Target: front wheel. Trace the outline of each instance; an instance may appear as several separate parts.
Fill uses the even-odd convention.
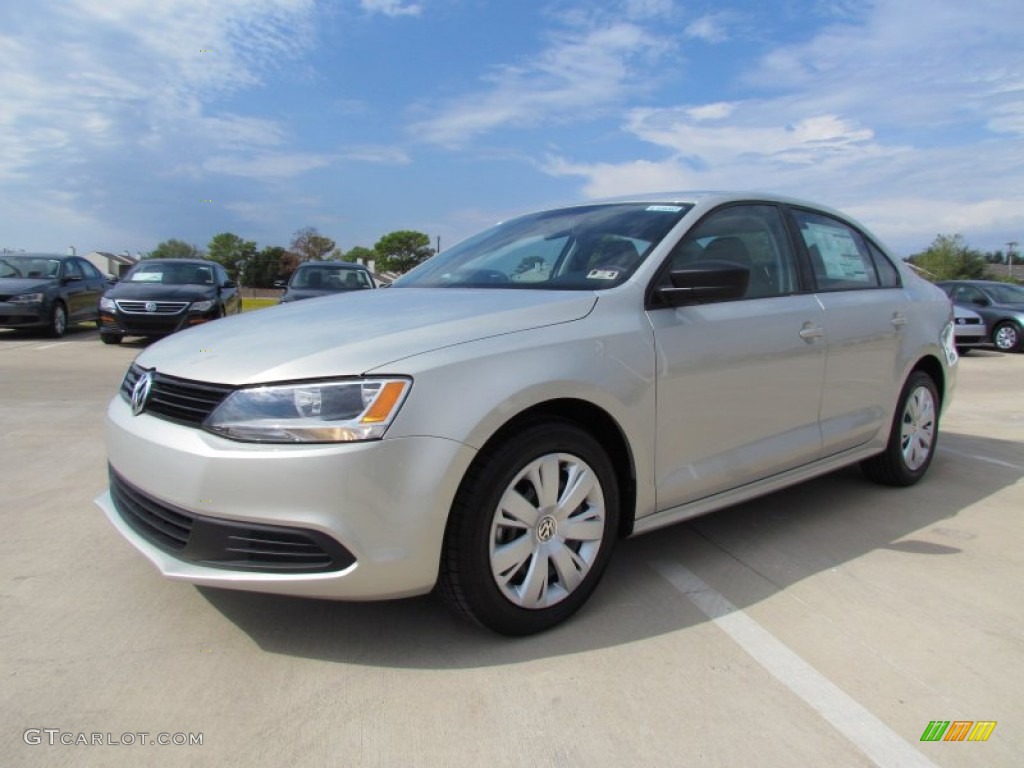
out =
[[[861,463],[862,470],[869,479],[882,484],[894,486],[910,486],[919,481],[925,474],[934,455],[938,435],[939,419],[939,399],[937,387],[929,375],[921,371],[916,371],[909,377],[902,391],[885,451]]]
[[[1022,343],[1022,338],[1020,330],[1013,322],[1003,322],[994,329],[992,336],[993,343],[1000,352],[1014,352],[1020,350]]]
[[[456,611],[499,634],[528,635],[551,628],[575,613],[593,593],[609,561],[617,532],[619,509],[617,477],[604,449],[592,436],[573,424],[561,421],[536,423],[495,446],[486,449],[469,470],[453,504],[442,555],[439,587],[442,595]]]
[[[51,311],[48,335],[53,338],[60,338],[64,336],[67,328],[67,310],[62,302],[55,301]]]

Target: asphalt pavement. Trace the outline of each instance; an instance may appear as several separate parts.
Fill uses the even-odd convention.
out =
[[[878,488],[850,469],[668,529],[622,542],[594,599],[570,622],[544,635],[510,641],[454,618],[434,596],[378,603],[338,603],[219,591],[166,581],[113,530],[92,500],[106,487],[103,412],[140,345],[103,346],[94,330],[77,330],[58,342],[0,331],[0,715],[0,766],[610,766],[1024,766],[1024,556],[1024,404],[1024,356],[974,351],[960,362],[960,385],[944,421],[938,454],[924,483],[909,489]],[[970,727],[976,739],[921,741],[949,721],[943,735]]]

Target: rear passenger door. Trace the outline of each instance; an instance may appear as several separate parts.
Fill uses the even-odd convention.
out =
[[[907,299],[901,286],[898,272],[886,255],[858,231],[843,221],[820,212],[794,208],[791,212],[808,254],[819,300],[825,311],[824,325],[827,353],[825,364],[825,383],[821,405],[821,424],[824,455],[831,455],[867,442],[881,429],[888,429],[890,416],[903,376],[901,349]]]

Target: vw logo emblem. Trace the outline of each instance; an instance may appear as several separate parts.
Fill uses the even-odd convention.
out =
[[[157,307],[157,303],[153,301],[147,301],[145,304],[145,310],[151,313],[156,311]]]
[[[153,371],[146,371],[137,380],[132,390],[131,399],[131,406],[133,415],[137,416],[144,410],[150,394],[153,378]]]
[[[543,517],[536,528],[538,541],[545,542],[554,537],[557,531],[557,523],[551,515]]]

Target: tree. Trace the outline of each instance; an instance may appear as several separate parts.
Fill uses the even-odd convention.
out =
[[[300,261],[323,260],[329,253],[338,259],[342,256],[341,251],[337,249],[334,240],[319,234],[315,227],[306,227],[296,231],[290,249],[299,256]]]
[[[378,258],[378,254],[375,250],[361,246],[355,246],[345,253],[342,259],[349,262],[360,262],[367,265]]]
[[[208,252],[209,258],[223,265],[233,280],[240,280],[243,265],[256,257],[256,243],[252,241],[247,241],[232,233],[225,232],[215,235],[211,240],[208,246]]]
[[[150,251],[145,257],[150,259],[173,258],[198,258],[203,255],[196,246],[177,239],[172,238],[159,243],[154,250]]]
[[[374,247],[377,257],[377,266],[379,270],[399,273],[403,273],[429,258],[434,254],[434,250],[430,247],[430,240],[428,235],[415,231],[404,230],[393,232],[382,237]]]
[[[257,288],[273,288],[275,280],[286,279],[293,272],[297,264],[297,258],[283,247],[277,246],[267,246],[250,260],[246,266],[245,273],[246,285]]]
[[[968,247],[960,234],[945,235],[939,234],[926,251],[911,256],[908,261],[923,271],[928,278],[934,281],[957,279],[983,279],[986,273],[986,261],[981,253]]]

